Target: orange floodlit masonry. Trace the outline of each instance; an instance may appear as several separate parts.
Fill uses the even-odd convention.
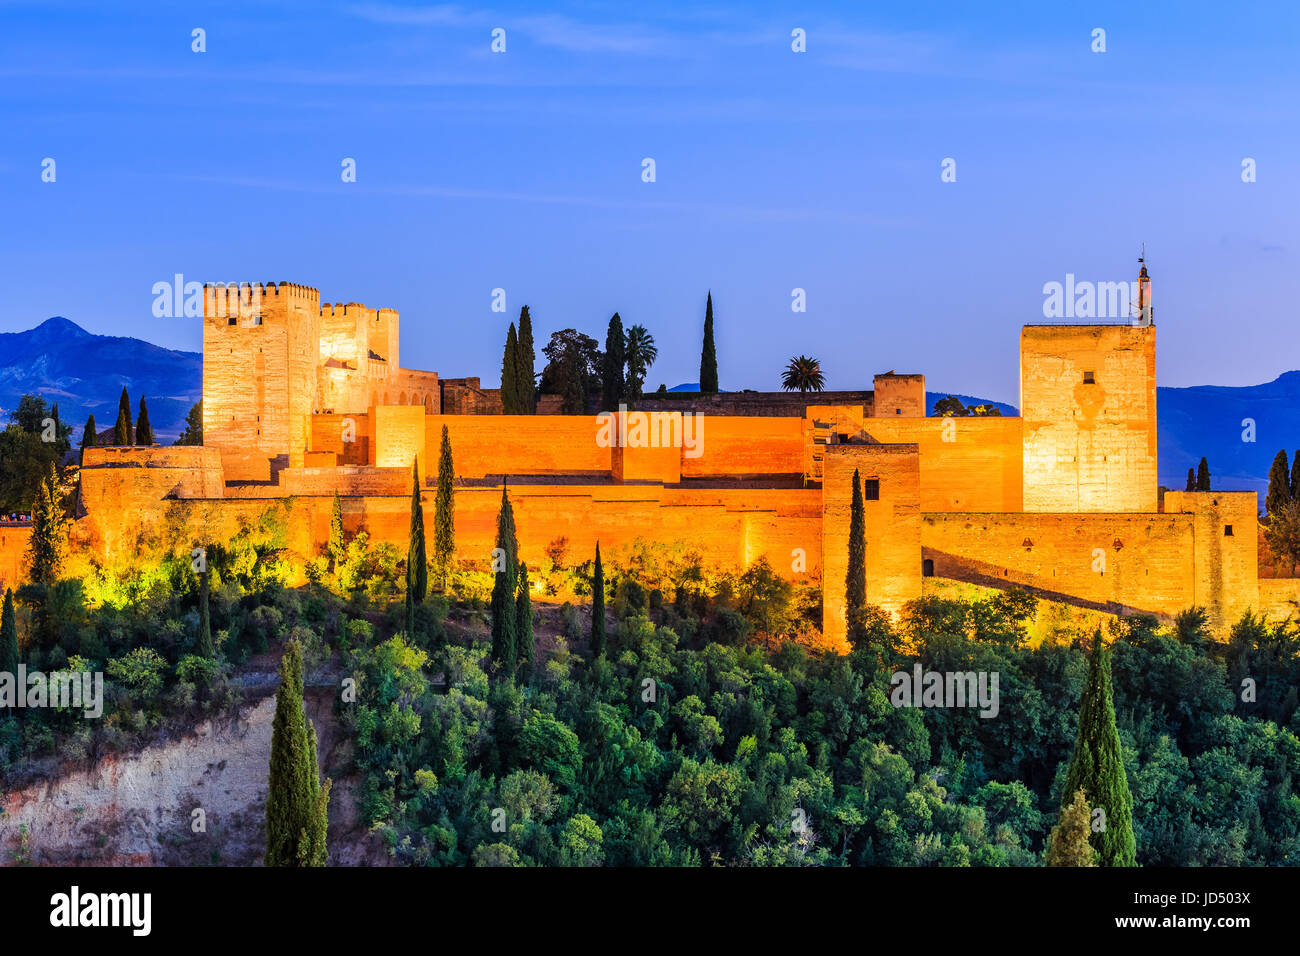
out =
[[[318,554],[327,539],[332,495],[341,494],[346,528],[403,547],[408,533],[410,465],[418,455],[422,480],[431,485],[443,426],[449,429],[457,469],[456,538],[459,557],[487,559],[493,546],[502,482],[508,479],[523,560],[538,563],[548,543],[565,536],[571,555],[613,550],[639,539],[692,545],[720,566],[742,569],[762,556],[791,579],[821,582],[826,638],[842,643],[851,479],[855,468],[865,480],[867,599],[893,613],[922,594],[924,577],[1027,588],[1047,598],[1118,613],[1150,612],[1166,618],[1191,606],[1203,606],[1221,629],[1249,609],[1272,616],[1292,611],[1300,590],[1294,580],[1260,580],[1257,571],[1257,495],[1253,492],[1166,493],[1161,504],[1157,486],[1156,327],[1151,320],[1149,279],[1142,275],[1143,318],[1127,324],[1026,325],[1020,335],[1020,417],[927,418],[924,375],[876,374],[871,391],[797,395],[752,393],[643,401],[615,416],[502,416],[499,395],[472,378],[452,379],[400,367],[398,312],[359,305],[321,305],[317,289],[290,283],[205,288],[202,447],[100,447],[84,452],[72,547],[90,562],[131,561],[164,513],[180,513],[198,540],[219,541],[277,501],[291,510],[289,548],[305,556]],[[629,434],[627,416],[652,411],[657,433],[698,436],[698,442],[612,442],[609,434]],[[0,529],[0,579],[19,580],[28,529]],[[672,417],[701,416],[694,427]]]

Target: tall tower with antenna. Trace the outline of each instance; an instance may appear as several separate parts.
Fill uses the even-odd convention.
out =
[[[1140,268],[1137,284],[1137,299],[1138,315],[1134,324],[1138,326],[1154,326],[1154,313],[1151,301],[1150,281],[1145,261],[1145,244],[1142,243],[1142,254],[1139,258]]]

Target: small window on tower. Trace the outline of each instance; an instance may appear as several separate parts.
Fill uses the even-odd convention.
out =
[[[228,326],[237,326],[238,322],[237,317],[228,317]]]
[[[1085,371],[1083,374],[1083,384],[1095,384],[1095,377],[1093,371]]]
[[[879,479],[863,479],[863,494],[864,500],[874,501],[879,500]]]
[[[895,411],[896,415],[901,415],[901,408],[896,408]]]
[[[1224,526],[1224,536],[1234,536],[1233,530],[1233,526],[1229,524]]]

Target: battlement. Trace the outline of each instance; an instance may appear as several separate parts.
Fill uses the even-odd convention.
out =
[[[227,283],[204,283],[204,318],[238,317],[266,310],[271,312],[286,311],[291,307],[319,309],[319,291],[313,287],[293,283],[268,281],[264,283],[249,282]]]

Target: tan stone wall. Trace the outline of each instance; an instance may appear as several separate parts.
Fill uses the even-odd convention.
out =
[[[1082,325],[1078,326],[1025,326],[1021,336],[1021,412],[1024,422],[1023,482],[1026,512],[1153,512],[1157,510],[1156,327]],[[1085,373],[1091,373],[1095,383],[1085,384]]]
[[[348,414],[318,414],[313,416],[311,449],[317,452],[330,452],[336,454],[339,464],[364,465],[372,463],[372,442],[371,419],[368,413],[352,413]]]
[[[1191,514],[1193,518],[1193,544],[1194,604],[1206,608],[1212,621],[1219,627],[1229,627],[1248,609],[1259,609],[1259,582],[1257,569],[1258,497],[1255,492],[1169,492],[1165,494],[1164,507],[1166,512]]]
[[[222,457],[218,449],[200,446],[157,446],[150,448],[126,447],[88,448],[84,450],[80,473],[79,504],[87,516],[70,531],[70,540],[108,562],[132,554],[136,541],[159,517],[166,498],[196,498],[219,500],[223,497]]]
[[[879,499],[864,501],[866,552],[866,601],[895,615],[921,594],[921,535],[919,497],[919,458],[916,444],[842,444],[826,446],[822,502],[823,635],[831,645],[844,645],[846,636],[845,587],[847,568],[853,473],[856,468],[863,480],[876,479],[879,483]]]
[[[427,470],[425,411],[421,405],[408,406],[380,406],[373,409],[376,435],[375,448],[375,465],[382,468],[389,467],[409,468],[417,456]]]
[[[598,426],[593,416],[496,416],[450,415],[425,416],[425,448],[435,455],[440,447],[442,426],[448,426],[457,477],[477,478],[489,475],[512,474],[544,475],[583,472],[608,475],[612,468],[611,448],[597,445]]]
[[[30,526],[0,525],[0,599],[6,589],[17,589],[26,579],[26,553],[31,532]]]
[[[700,454],[697,458],[683,455],[681,467],[683,477],[801,474],[805,471],[805,420],[800,418],[758,417],[739,418],[704,415],[697,419],[696,434]]]
[[[867,436],[883,443],[915,443],[920,450],[920,498],[922,510],[928,512],[1019,512],[1022,507],[1022,420],[1014,417],[910,418],[868,419],[864,424]]]
[[[874,398],[872,412],[872,418],[924,418],[928,411],[925,390],[925,376],[920,374],[889,374],[874,375]]]
[[[924,514],[922,521],[923,559],[933,561],[935,576],[999,587],[1015,586],[1033,589],[1048,598],[1105,610],[1143,611],[1168,617],[1193,605],[1195,590],[1191,558],[1194,540],[1191,515],[1087,515],[1075,513],[1007,515],[973,514]]]
[[[1259,612],[1270,621],[1281,621],[1291,618],[1300,618],[1300,579],[1274,579],[1259,580]]]

